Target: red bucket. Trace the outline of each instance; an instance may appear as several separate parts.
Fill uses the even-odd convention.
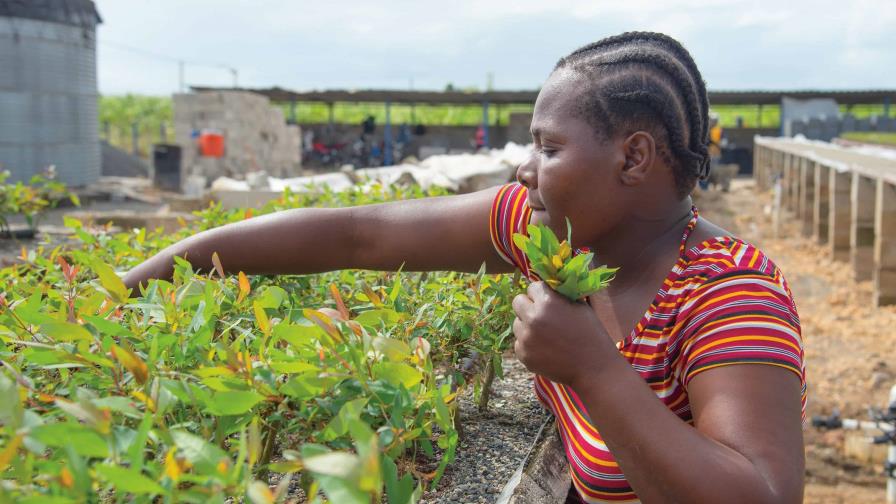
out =
[[[201,156],[207,157],[220,158],[224,156],[224,150],[225,146],[223,134],[217,131],[204,130],[200,133],[199,140],[199,148]]]

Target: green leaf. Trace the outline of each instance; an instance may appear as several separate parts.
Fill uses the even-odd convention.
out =
[[[0,373],[0,423],[7,425],[14,430],[22,425],[24,412],[17,384],[3,373]]]
[[[374,349],[384,355],[388,360],[395,361],[401,361],[407,359],[411,354],[411,348],[404,342],[396,339],[377,336],[373,339],[372,344]]]
[[[318,366],[312,364],[306,361],[297,360],[292,362],[280,361],[275,361],[270,363],[270,366],[273,371],[286,374],[295,374],[318,370]]]
[[[290,324],[282,322],[273,327],[272,334],[274,341],[283,340],[298,348],[314,346],[325,334],[321,328],[316,325],[306,325]]]
[[[254,481],[248,485],[247,496],[252,504],[274,504],[274,498],[273,494],[268,486],[260,481]]]
[[[276,286],[266,286],[261,289],[255,300],[263,308],[270,309],[274,309],[278,308],[288,301],[288,294],[283,288]]]
[[[197,436],[187,432],[173,429],[170,433],[180,454],[201,472],[208,473],[216,472],[217,466],[222,460],[229,460],[227,454],[220,448],[212,444]]]
[[[128,450],[127,457],[131,462],[131,466],[138,470],[142,467],[144,456],[145,445],[153,422],[153,416],[151,412],[147,411],[144,415],[136,432],[135,438]]]
[[[107,291],[115,302],[120,303],[127,303],[130,291],[126,287],[121,279],[114,271],[111,267],[101,261],[97,260],[92,264],[92,268],[97,275],[103,288]]]
[[[401,319],[401,315],[394,310],[385,308],[370,310],[360,313],[354,320],[364,326],[375,328],[380,328],[384,323],[387,327],[398,323]]]
[[[410,388],[422,381],[423,377],[422,373],[413,367],[404,363],[386,362],[380,362],[373,365],[373,369],[374,375],[378,378],[382,379],[396,386],[402,385],[406,388]]]
[[[58,422],[56,423],[46,424],[33,428],[30,433],[30,437],[39,442],[52,447],[63,448],[71,445],[80,456],[104,458],[110,455],[107,441],[97,432],[81,424],[70,422]]]
[[[323,434],[325,440],[333,440],[347,433],[349,425],[353,420],[357,420],[367,403],[368,398],[362,397],[347,402],[342,406],[337,414],[326,427]]]
[[[312,472],[316,475],[323,475],[334,476],[340,478],[349,478],[354,476],[359,466],[359,461],[357,456],[350,453],[337,451],[331,452],[304,458],[302,462],[307,470]]]
[[[530,241],[528,237],[522,234],[518,233],[514,233],[512,237],[514,244],[521,250],[526,250]]]
[[[384,455],[382,463],[383,473],[387,499],[390,504],[414,504],[414,479],[410,474],[406,474],[400,480],[398,477],[398,470],[396,465],[390,457]]]
[[[569,275],[576,275],[580,273],[588,273],[588,268],[593,258],[593,253],[586,253],[584,254],[580,254],[567,261],[558,273],[562,277]]]
[[[43,303],[43,297],[41,291],[37,290],[24,302],[19,304],[13,311],[18,317],[28,324],[37,325],[48,323],[53,323],[59,321],[40,311]]]
[[[133,469],[105,464],[99,464],[94,467],[94,471],[98,474],[105,480],[113,485],[118,492],[125,492],[135,494],[160,494],[165,492],[164,488],[154,481],[149,479],[138,471]]]
[[[127,329],[116,323],[97,316],[85,315],[80,316],[91,325],[97,329],[102,334],[119,337],[128,335],[131,333]]]
[[[329,386],[333,384],[335,380],[329,377],[319,377],[314,374],[309,373],[291,377],[289,380],[280,387],[280,392],[286,395],[299,400],[304,400],[312,398],[318,395]]]
[[[211,413],[217,416],[239,415],[248,412],[257,404],[265,399],[263,396],[253,391],[226,391],[213,394],[208,400],[206,404],[206,409]]]
[[[569,300],[574,301],[578,300],[581,296],[581,295],[578,289],[578,285],[577,278],[571,274],[561,285],[557,286],[555,290],[569,299]]]
[[[82,326],[77,324],[66,322],[50,322],[41,324],[40,328],[42,333],[56,341],[64,342],[83,341],[93,341],[93,337],[89,331]]]
[[[44,494],[39,494],[26,497],[16,498],[15,502],[18,504],[73,504],[81,501],[69,497],[48,495]]]

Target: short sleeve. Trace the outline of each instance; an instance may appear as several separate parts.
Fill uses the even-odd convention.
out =
[[[527,189],[519,183],[512,183],[503,186],[498,192],[491,207],[489,228],[492,242],[499,256],[507,262],[515,266],[528,276],[528,267],[525,256],[519,248],[513,243],[512,236],[516,233],[526,234],[526,230],[531,216],[531,210],[527,204]]]
[[[678,359],[679,378],[685,387],[698,374],[717,367],[736,364],[761,364],[778,366],[791,371],[800,378],[804,408],[806,386],[805,377],[804,353],[799,318],[791,296],[779,271],[775,269],[771,274],[753,270],[733,270],[713,276],[691,293],[681,307],[680,315],[685,322],[681,332],[681,353]]]

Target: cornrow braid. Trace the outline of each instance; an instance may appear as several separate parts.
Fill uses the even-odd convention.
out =
[[[667,35],[648,32],[628,32],[581,47],[558,61],[555,70],[564,69],[571,71],[586,79],[587,83],[577,107],[578,112],[606,137],[643,128],[655,134],[659,153],[672,167],[679,195],[683,197],[691,191],[698,179],[705,179],[709,173],[709,103],[705,84],[693,59],[682,45]]]

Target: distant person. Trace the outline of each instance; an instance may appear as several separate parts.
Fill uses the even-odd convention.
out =
[[[402,123],[398,129],[398,133],[396,137],[396,142],[403,145],[408,143],[410,140],[410,129],[407,123]]]
[[[306,159],[310,159],[311,155],[314,150],[314,133],[312,129],[308,128],[305,132],[303,136],[303,148]]]
[[[475,142],[475,150],[478,151],[485,147],[485,130],[483,125],[479,125],[476,130],[475,135],[474,144]]]
[[[710,120],[709,141],[710,170],[717,167],[721,161],[723,138],[723,129],[720,124],[718,113],[711,112],[709,116]],[[700,181],[700,188],[706,191],[709,187],[709,178]]]
[[[368,115],[362,122],[362,134],[366,136],[374,135],[375,130],[375,119],[373,115]]]

